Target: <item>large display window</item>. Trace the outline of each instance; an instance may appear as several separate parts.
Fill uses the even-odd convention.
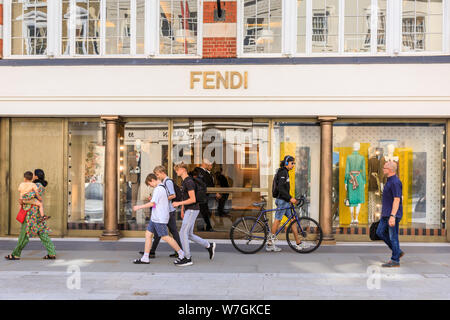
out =
[[[105,161],[105,128],[103,122],[75,122],[69,121],[68,154],[68,229],[102,229],[104,218],[104,183]]]
[[[289,172],[291,196],[298,198],[303,195],[307,200],[301,213],[309,216],[319,222],[319,208],[320,174],[320,125],[313,123],[275,122],[274,127],[273,144],[272,153],[273,175],[275,175],[281,161],[287,155],[292,155],[295,159],[295,168]]]
[[[256,214],[257,210],[251,203],[260,201],[262,196],[268,196],[269,155],[268,150],[268,122],[255,122],[251,120],[221,120],[217,121],[199,120],[176,120],[173,127],[172,144],[172,160],[174,165],[182,162],[188,165],[190,173],[197,168],[206,169],[211,181],[208,185],[208,192],[209,198],[207,208],[202,208],[196,223],[196,231],[216,231],[229,232],[232,223],[240,216]],[[181,186],[181,181],[174,171],[172,174],[176,182]]]
[[[386,161],[395,161],[398,166],[397,173],[403,185],[403,218],[400,223],[401,227],[431,229],[443,227],[445,220],[445,176],[444,172],[445,152],[445,124],[435,123],[335,123],[333,131],[333,195],[334,205],[333,210],[335,226],[363,226],[377,220],[380,216],[383,187],[387,179],[383,174],[383,166]]]
[[[143,209],[136,211],[132,210],[133,206],[145,204],[154,189],[144,183],[148,174],[153,173],[154,167],[162,165],[167,168],[168,164],[168,134],[169,130],[167,121],[157,121],[155,122],[127,122],[124,127],[123,135],[120,139],[119,154],[119,224],[121,229],[126,230],[145,230],[150,218],[150,209]]]

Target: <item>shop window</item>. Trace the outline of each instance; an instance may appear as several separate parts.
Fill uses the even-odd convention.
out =
[[[160,4],[159,39],[159,53],[163,55],[167,54],[174,55],[196,55],[198,46],[197,44],[198,32],[198,4],[197,0],[183,0],[179,1],[171,0],[162,0],[158,3]]]
[[[144,209],[133,212],[133,206],[147,203],[153,189],[145,184],[145,180],[148,174],[153,173],[154,168],[161,165],[168,169],[168,122],[129,122],[125,124],[123,135],[120,139],[119,174],[119,189],[120,193],[119,208],[119,224],[121,229],[126,230],[145,230],[151,215],[150,209]]]
[[[443,27],[443,5],[442,0],[402,0],[402,51],[407,52],[434,51],[442,51]]]
[[[267,54],[276,53],[281,54],[282,50],[281,44],[282,32],[282,0],[243,0],[243,17],[244,21],[243,36],[243,52],[250,54]]]
[[[316,124],[308,123],[275,122],[274,126],[272,162],[273,164],[272,173],[275,175],[281,161],[286,155],[292,155],[295,159],[295,168],[289,172],[290,178],[290,186],[291,196],[297,198],[304,196],[306,197],[306,202],[300,214],[311,217],[319,222],[319,212],[320,160],[320,125]]]
[[[339,47],[339,4],[338,0],[321,0],[317,1],[313,1],[312,18],[312,52],[337,52]]]
[[[371,0],[347,0],[345,3],[345,15],[344,19],[345,23],[344,32],[344,52],[366,52],[370,51],[371,43],[370,44],[371,21]]]
[[[210,163],[212,167],[206,167],[212,179],[208,188],[209,199],[207,204],[208,210],[202,210],[197,218],[195,230],[200,231],[214,230],[228,233],[233,222],[240,217],[246,215],[255,215],[259,209],[252,206],[253,202],[259,202],[264,195],[267,201],[268,191],[269,160],[268,149],[268,122],[259,123],[250,120],[232,121],[220,120],[216,121],[196,120],[174,121],[172,153],[173,165],[183,162],[188,165],[189,171],[194,175],[194,169],[204,166],[204,162]],[[181,186],[181,180],[173,170],[172,175],[177,183]]]
[[[404,228],[438,229],[444,226],[445,218],[444,199],[445,190],[444,177],[445,147],[444,143],[445,135],[445,124],[371,124],[367,123],[357,124],[336,123],[334,127],[333,182],[334,220],[336,226],[365,226],[379,219],[381,211],[381,203],[383,187],[387,180],[382,169],[385,162],[389,160],[395,161],[398,165],[397,174],[403,184],[403,217],[399,225]]]
[[[102,230],[104,218],[104,181],[105,159],[105,129],[103,124],[99,122],[75,122],[69,121],[68,156],[68,229],[87,229],[83,225],[88,224],[88,229]]]
[[[11,4],[11,54],[16,55],[32,56],[45,55],[47,54],[47,35],[48,31],[47,24],[47,1],[13,0]]]

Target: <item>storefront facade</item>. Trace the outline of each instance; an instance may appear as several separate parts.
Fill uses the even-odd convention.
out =
[[[303,213],[321,222],[327,241],[368,241],[368,228],[380,212],[380,195],[385,179],[380,169],[386,160],[398,162],[398,174],[403,184],[404,217],[401,223],[401,239],[411,241],[449,241],[447,203],[449,198],[447,162],[450,118],[450,11],[447,1],[403,1],[401,7],[379,0],[358,1],[354,0],[318,1],[268,1],[270,16],[263,16],[267,6],[254,7],[249,1],[223,1],[224,17],[218,17],[217,1],[188,1],[187,7],[168,6],[174,1],[163,1],[153,6],[144,1],[129,2],[129,7],[107,11],[113,1],[87,1],[87,13],[98,12],[98,20],[80,22],[74,17],[79,1],[62,1],[62,7],[54,1],[33,6],[4,0],[3,58],[0,62],[0,236],[16,236],[20,226],[15,220],[18,199],[17,188],[25,171],[40,168],[45,171],[49,185],[46,191],[45,204],[51,217],[49,224],[57,237],[86,236],[108,240],[142,235],[151,213],[144,211],[133,212],[132,206],[145,202],[152,190],[144,185],[145,177],[158,165],[166,166],[170,177],[177,179],[172,167],[182,161],[193,169],[207,159],[213,163],[214,186],[209,188],[212,232],[205,232],[207,222],[199,216],[195,231],[208,238],[227,238],[232,223],[240,216],[258,212],[251,204],[265,196],[270,207],[275,205],[271,195],[272,180],[281,160],[287,153],[296,157],[296,168],[291,173],[291,189],[294,196],[306,195],[308,201]],[[50,15],[45,31],[33,29],[36,33],[23,33],[17,20],[30,12]],[[108,32],[110,26],[128,26],[119,17],[122,11],[130,13],[131,20],[128,37]],[[181,17],[181,30],[170,29],[169,11]],[[83,36],[83,27],[98,26],[98,36]],[[359,157],[361,166],[352,168],[351,155]],[[360,21],[369,21],[372,28],[358,30]],[[251,28],[255,26],[270,26],[272,32]],[[354,171],[359,171],[356,185],[350,182]],[[415,32],[405,32],[412,20]],[[348,31],[354,19],[357,31]],[[155,28],[158,41],[148,29]],[[426,31],[419,32],[422,24],[428,25]],[[184,19],[188,6],[192,15]],[[160,19],[154,14],[159,6]]]

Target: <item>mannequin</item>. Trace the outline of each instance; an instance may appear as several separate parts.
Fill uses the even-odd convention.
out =
[[[352,220],[351,224],[358,224],[358,216],[361,208],[361,204],[365,202],[365,195],[364,193],[366,180],[365,169],[365,158],[359,154],[360,146],[360,142],[355,142],[353,145],[353,153],[347,157],[346,163],[345,180],[345,188],[348,194],[349,201]]]
[[[397,165],[397,169],[396,173],[398,176],[399,170],[399,158],[398,156],[394,156],[395,147],[392,143],[387,146],[387,154],[384,155],[380,161],[380,172],[379,177],[380,175],[381,190],[383,190],[384,185],[387,181],[387,176],[385,176],[384,177],[382,168],[383,168],[385,163],[389,161],[395,161]]]

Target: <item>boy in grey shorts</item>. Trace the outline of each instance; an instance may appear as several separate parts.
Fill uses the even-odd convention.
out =
[[[169,218],[169,202],[166,189],[159,179],[157,179],[156,175],[152,173],[147,176],[146,181],[150,186],[154,188],[153,195],[149,203],[141,206],[133,206],[134,211],[145,208],[151,207],[152,209],[151,219],[148,225],[145,235],[145,247],[143,256],[139,259],[134,259],[133,264],[150,264],[149,257],[152,239],[155,234],[165,241],[177,252],[179,257],[184,258],[184,252],[173,238],[169,236],[167,225]]]

